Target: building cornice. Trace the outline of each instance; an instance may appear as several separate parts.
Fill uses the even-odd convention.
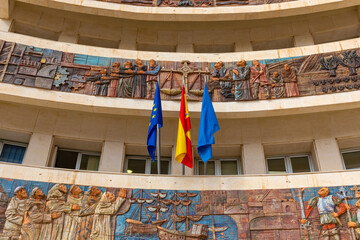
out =
[[[164,175],[158,176],[129,174],[102,172],[80,171],[59,169],[42,167],[35,167],[23,165],[0,163],[0,174],[1,178],[18,179],[32,181],[40,181],[54,183],[75,184],[82,185],[106,187],[115,187],[141,189],[185,190],[242,190],[303,188],[325,186],[360,185],[360,174],[359,170],[348,171],[318,172],[301,174],[267,175],[222,176],[180,176]]]
[[[208,7],[198,7],[194,8],[178,7],[155,7],[137,6],[90,0],[19,0],[17,1],[40,6],[94,15],[104,16],[127,19],[147,21],[228,21],[251,20],[268,19],[282,17],[287,17],[314,13],[335,10],[360,5],[360,0],[302,0],[280,3],[245,6]]]

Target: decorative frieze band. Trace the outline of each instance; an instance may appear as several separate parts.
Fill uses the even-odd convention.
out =
[[[205,80],[208,84],[212,100],[217,102],[240,101],[247,101],[296,97],[360,90],[358,71],[360,64],[359,50],[355,49],[346,51],[289,58],[245,61],[240,59],[236,62],[190,62],[185,60],[181,62],[148,60],[134,59],[110,58],[70,53],[24,45],[0,40],[0,82],[66,92],[113,97],[153,99],[155,90],[156,82],[159,81],[161,90],[161,98],[168,100],[179,100],[183,82],[189,100],[201,101]]]

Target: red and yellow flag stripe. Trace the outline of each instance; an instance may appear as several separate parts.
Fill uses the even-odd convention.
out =
[[[184,87],[183,85],[182,92],[179,121],[177,139],[176,152],[175,159],[179,162],[189,167],[189,168],[193,168],[193,161],[192,150],[190,130],[191,128],[190,119],[188,109],[186,96]]]

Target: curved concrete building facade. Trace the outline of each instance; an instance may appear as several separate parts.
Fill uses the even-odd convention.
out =
[[[146,0],[77,1],[31,0],[0,0],[0,239],[102,240],[139,239],[344,239],[357,240],[360,236],[359,194],[360,174],[360,75],[359,0],[354,0],[233,0],[179,0],[150,1]],[[221,130],[215,134],[212,158],[206,163],[206,170],[197,150],[202,100],[206,82]],[[182,85],[186,93],[191,124],[191,145],[194,168],[185,167],[175,159]],[[159,83],[164,125],[161,129],[161,175],[147,151],[147,136],[157,82]]]

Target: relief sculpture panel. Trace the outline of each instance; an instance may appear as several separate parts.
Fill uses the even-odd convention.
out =
[[[268,100],[326,94],[341,92],[355,91],[360,89],[360,77],[358,73],[360,65],[360,49],[355,49],[338,52],[280,59],[251,60],[241,59],[235,62],[192,62],[185,60],[180,62],[136,59],[110,58],[62,52],[14,43],[0,40],[0,81],[5,83],[73,93],[109,97],[150,99],[154,97],[156,82],[159,82],[162,99],[171,100],[180,100],[182,86],[184,83],[187,98],[192,101],[201,101],[205,82],[207,82],[212,100],[216,102]]]
[[[109,188],[93,186],[83,186],[12,179],[0,179],[1,204],[0,211],[0,240],[19,239],[53,239],[80,240],[95,239],[99,240],[122,239],[140,240],[145,239],[161,240],[180,239],[289,239],[295,240],[299,239],[346,239],[355,240],[360,237],[360,224],[359,219],[360,199],[359,186],[324,187],[296,189],[234,190],[204,191],[185,191],[150,189]]]

